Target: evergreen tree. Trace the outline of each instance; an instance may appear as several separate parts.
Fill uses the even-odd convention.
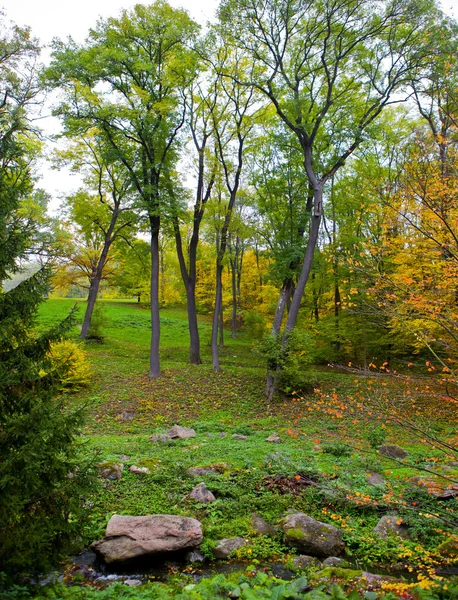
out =
[[[63,374],[52,370],[48,357],[51,342],[61,338],[73,323],[73,315],[47,333],[39,335],[32,330],[37,308],[47,292],[49,269],[45,266],[6,293],[0,284],[0,569],[14,576],[21,573],[43,570],[58,558],[68,542],[76,533],[83,502],[81,495],[89,482],[88,469],[83,466],[79,436],[82,413],[67,410],[57,388]],[[2,38],[0,42],[0,83],[1,89],[0,116],[0,282],[21,270],[21,263],[41,245],[39,224],[29,208],[33,185],[31,165],[35,143],[27,118],[27,106],[36,95],[33,67],[28,70],[38,50],[28,30],[2,24]]]

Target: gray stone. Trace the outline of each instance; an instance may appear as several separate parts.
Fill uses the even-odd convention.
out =
[[[291,560],[294,566],[301,569],[313,566],[317,567],[321,566],[321,562],[315,557],[307,555],[298,555]]]
[[[123,582],[126,585],[134,587],[135,586],[139,586],[143,584],[143,583],[141,580],[137,579],[128,579]]]
[[[344,545],[341,531],[335,527],[318,521],[303,513],[297,512],[288,514],[283,521],[284,541],[289,545],[305,552],[313,556],[323,557],[332,556],[341,554],[344,549]]]
[[[392,582],[397,581],[395,577],[384,575],[379,575],[364,571],[362,571],[362,578],[365,579],[368,584],[379,583],[386,581]]]
[[[195,437],[197,433],[193,429],[176,425],[175,425],[166,432],[169,438],[174,439],[178,438],[181,439],[186,439]]]
[[[408,538],[408,531],[406,526],[401,523],[397,524],[400,519],[398,515],[384,515],[379,521],[373,530],[375,534],[379,537],[383,539],[387,539],[390,535],[394,534],[399,536],[402,538]]]
[[[343,567],[347,564],[345,560],[341,559],[342,558],[332,556],[327,558],[323,561],[323,565],[329,567]]]
[[[108,564],[125,562],[137,558],[152,557],[166,553],[195,548],[202,542],[203,535],[200,522],[191,518],[174,515],[127,516],[114,515],[108,523],[104,539],[94,542],[90,548]]]
[[[227,437],[227,433],[223,432],[220,432],[219,436],[220,438],[224,438]]]
[[[256,513],[252,513],[251,523],[256,532],[262,535],[271,536],[275,536],[277,532],[276,528],[263,519],[263,517]]]
[[[127,410],[125,411],[119,415],[119,419],[122,421],[130,421],[136,418],[136,411],[134,410]]]
[[[150,474],[150,470],[146,467],[139,467],[135,465],[132,465],[129,470],[131,473],[138,474]]]
[[[187,553],[186,557],[186,561],[190,563],[198,563],[205,562],[205,558],[202,553],[198,550],[194,550],[192,551]]]
[[[198,477],[199,477],[212,473],[218,472],[215,468],[210,466],[211,467],[192,467],[188,469],[188,473],[193,476]]]
[[[376,473],[371,473],[368,477],[368,483],[372,485],[379,485],[384,484],[386,483],[384,479],[380,474]]]
[[[265,441],[273,443],[281,443],[281,439],[280,436],[276,433],[275,433],[267,437]]]
[[[234,434],[233,437],[235,440],[246,441],[248,439],[247,436],[238,434]]]
[[[130,460],[130,457],[126,455],[120,455],[119,460],[123,462]]]
[[[189,494],[190,497],[202,503],[210,503],[216,500],[215,496],[209,491],[205,484],[201,481]]]
[[[377,448],[379,452],[391,458],[398,459],[403,459],[410,455],[408,452],[402,448],[396,445],[379,445]]]
[[[214,557],[218,559],[223,559],[228,557],[230,553],[239,548],[246,545],[246,540],[240,536],[235,538],[227,538],[220,540],[217,546],[213,549]]]
[[[158,442],[167,443],[171,438],[166,434],[154,434],[150,436],[150,441],[153,442]]]
[[[99,473],[100,477],[110,480],[119,480],[122,478],[122,474],[125,466],[121,463],[116,463],[107,461],[101,463],[98,465],[99,469]]]

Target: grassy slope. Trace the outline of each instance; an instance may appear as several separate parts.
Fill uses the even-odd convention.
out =
[[[128,455],[126,465],[141,464],[151,467],[152,475],[138,476],[125,471],[122,480],[107,484],[92,501],[92,509],[85,528],[85,539],[89,541],[102,536],[106,521],[112,513],[131,514],[172,513],[194,516],[203,522],[207,547],[220,537],[243,535],[253,540],[247,551],[241,551],[241,558],[265,558],[284,551],[280,540],[255,539],[250,523],[252,511],[257,511],[274,524],[288,508],[295,508],[344,528],[347,545],[356,557],[366,562],[394,563],[401,562],[411,566],[431,565],[436,546],[448,535],[446,525],[439,526],[418,515],[418,509],[433,512],[439,503],[427,494],[416,491],[407,483],[408,477],[419,474],[409,465],[395,463],[373,451],[367,441],[376,423],[366,411],[358,415],[338,408],[357,392],[361,382],[352,375],[321,369],[306,376],[318,384],[322,395],[280,400],[268,405],[263,396],[264,370],[261,359],[253,352],[251,341],[242,333],[236,341],[226,336],[226,346],[221,352],[222,374],[212,373],[210,359],[210,322],[203,318],[200,323],[204,364],[196,367],[187,364],[187,325],[184,311],[172,309],[162,311],[161,354],[163,376],[157,380],[148,379],[149,312],[135,303],[103,302],[106,315],[105,343],[85,344],[95,373],[87,389],[69,396],[69,402],[85,403],[88,409],[87,436],[92,446],[99,449],[101,460],[119,460],[120,455]],[[407,447],[412,454],[408,461],[456,477],[439,451],[425,447],[407,432],[386,424],[387,440]],[[413,542],[379,541],[371,532],[382,513],[391,510],[403,510],[403,516],[413,527]],[[164,444],[150,443],[149,436],[176,423],[196,428],[197,438]],[[62,318],[75,302],[67,299],[50,299],[40,309],[39,326],[46,326]],[[451,435],[455,428],[447,408],[436,405],[427,419],[434,418],[434,426],[443,438]],[[202,479],[218,498],[214,505],[197,505],[186,496]],[[187,468],[224,462],[220,472],[195,480],[187,472]],[[374,472],[382,473],[388,485],[370,486],[367,475]],[[315,405],[321,397],[335,403],[336,410],[315,411]],[[278,473],[287,479],[290,493],[270,480]],[[282,444],[269,443],[264,440],[273,430],[281,434]],[[301,474],[314,480],[319,486],[305,486]],[[248,435],[246,442],[233,439],[234,432]],[[447,510],[456,510],[456,500],[448,501]],[[130,410],[135,417],[124,421],[123,414]],[[440,471],[435,462],[449,470]]]

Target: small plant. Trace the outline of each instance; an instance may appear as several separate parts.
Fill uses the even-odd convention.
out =
[[[62,388],[68,388],[79,389],[88,385],[90,381],[92,374],[90,363],[86,353],[80,345],[70,340],[65,340],[51,344],[51,349],[48,355],[51,365],[51,370],[55,371],[60,375],[62,372],[61,381]]]
[[[335,442],[323,445],[322,450],[325,453],[330,454],[336,457],[350,456],[352,452],[352,448],[347,443],[340,441]]]
[[[386,441],[387,434],[385,428],[379,425],[370,429],[367,434],[367,439],[370,445],[374,449],[381,445]]]

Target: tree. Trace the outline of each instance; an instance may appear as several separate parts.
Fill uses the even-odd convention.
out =
[[[45,266],[7,292],[0,288],[0,559],[2,569],[13,575],[44,569],[57,559],[67,544],[79,531],[83,503],[81,496],[88,485],[88,470],[82,461],[79,437],[82,413],[69,410],[57,394],[61,374],[52,369],[48,353],[52,341],[60,339],[73,322],[72,315],[52,330],[37,336],[32,329],[37,307],[48,288],[49,269]],[[7,24],[2,14],[2,31],[0,39],[0,81],[2,102],[0,106],[0,281],[21,270],[21,262],[33,249],[40,235],[39,224],[25,207],[33,190],[32,165],[33,155],[29,140],[34,137],[27,116],[27,108],[36,98],[37,89],[34,63],[39,49],[29,30]]]
[[[246,53],[256,65],[248,84],[256,86],[273,104],[279,117],[297,138],[310,187],[313,191],[313,200],[309,205],[311,215],[308,241],[302,262],[302,268],[290,307],[283,337],[284,343],[296,323],[302,297],[310,272],[322,220],[324,187],[363,141],[368,128],[390,102],[399,102],[399,97],[393,100],[393,94],[403,88],[429,52],[426,23],[434,13],[433,5],[427,3],[373,2],[366,0],[319,0],[225,0],[220,7],[220,19],[227,39]],[[270,398],[275,390],[274,380],[267,393]]]
[[[86,136],[75,142],[73,146],[59,153],[59,162],[67,164],[84,176],[85,188],[80,189],[76,194],[67,197],[65,205],[70,222],[71,235],[69,241],[70,251],[65,252],[66,266],[85,273],[89,281],[88,299],[80,337],[86,339],[90,330],[91,320],[102,279],[106,277],[106,270],[112,245],[119,239],[131,240],[137,218],[132,207],[132,184],[123,165],[114,161],[109,148],[95,131],[90,131]],[[80,244],[75,244],[75,237],[81,239]]]
[[[185,11],[173,9],[163,0],[149,6],[137,5],[130,11],[123,11],[121,18],[99,21],[96,29],[91,31],[86,46],[80,48],[70,41],[66,46],[60,42],[54,47],[53,62],[47,72],[47,81],[67,92],[66,99],[56,112],[63,117],[68,135],[79,134],[95,126],[110,146],[116,160],[123,164],[128,173],[142,209],[146,212],[151,234],[151,304],[152,326],[149,375],[157,378],[160,374],[159,342],[160,338],[159,299],[159,239],[162,217],[171,200],[170,193],[173,186],[174,168],[178,154],[178,135],[184,121],[181,90],[188,85],[195,72],[195,56],[189,48],[189,43],[197,33],[198,28]]]

